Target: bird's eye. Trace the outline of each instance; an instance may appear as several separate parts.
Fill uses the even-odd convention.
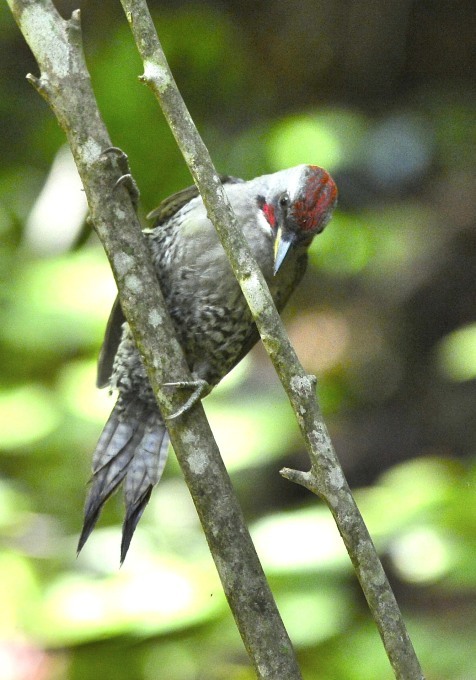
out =
[[[279,200],[279,202],[280,206],[284,208],[288,207],[290,203],[290,199],[288,194],[286,193],[284,194],[283,194]]]

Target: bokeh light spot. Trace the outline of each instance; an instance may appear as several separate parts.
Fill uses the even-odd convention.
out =
[[[440,372],[447,378],[453,381],[460,382],[470,380],[476,378],[476,322],[454,331],[441,340],[437,349],[437,362]]]
[[[13,448],[30,444],[46,436],[57,426],[60,419],[60,414],[49,394],[46,390],[31,384],[6,391],[0,391],[0,446],[7,448]]]
[[[450,564],[450,545],[444,541],[437,531],[431,527],[416,527],[394,541],[391,546],[390,552],[396,570],[405,580],[417,583],[432,582],[445,574]]]
[[[293,118],[287,119],[277,124],[272,130],[268,146],[268,154],[271,165],[275,170],[306,163],[315,163],[331,170],[340,164],[343,154],[343,149],[337,136],[329,126],[309,116],[300,116]]]

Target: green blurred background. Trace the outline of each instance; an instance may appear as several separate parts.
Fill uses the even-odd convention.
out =
[[[475,16],[473,0],[303,0],[150,2],[162,41],[179,85],[219,170],[248,178],[303,162],[322,164],[333,173],[340,188],[340,205],[331,224],[313,244],[310,270],[284,317],[305,369],[318,375],[318,394],[338,452],[386,568],[429,680],[476,679],[475,459],[476,431],[476,67],[474,55]],[[39,72],[4,2],[0,9],[0,114],[2,118],[0,188],[0,680],[96,679],[247,680],[254,677],[223,595],[186,487],[173,455],[141,523],[124,566],[118,569],[122,501],[118,494],[108,505],[97,529],[78,560],[75,554],[92,451],[113,399],[95,389],[95,362],[115,289],[105,256],[86,223],[83,199],[62,134],[48,108],[23,78],[28,71]],[[292,414],[263,349],[258,347],[204,403],[307,680],[384,680],[392,676],[378,636],[328,511],[304,490],[279,478],[280,466],[307,468],[308,462]],[[137,79],[142,68],[118,2],[81,2],[86,55],[98,101],[114,143],[126,151],[141,192],[142,216],[170,193],[191,181],[152,95]],[[79,3],[57,2],[66,17]]]

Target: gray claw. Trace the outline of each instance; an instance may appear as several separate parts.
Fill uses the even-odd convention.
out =
[[[130,172],[129,172],[120,176],[114,185],[113,190],[115,190],[121,186],[123,186],[128,192],[135,208],[137,207],[140,195],[138,187],[135,181]]]
[[[115,155],[120,166],[124,173],[125,174],[129,172],[128,156],[123,150],[118,147],[114,146],[110,146],[105,149],[101,154],[101,156],[106,156],[107,154],[111,154]]]
[[[163,387],[175,387],[179,389],[193,389],[192,393],[182,406],[172,414],[167,416],[165,419],[170,420],[174,419],[184,414],[205,397],[211,390],[211,386],[204,380],[198,379],[188,382],[178,382],[164,383]]]
[[[113,191],[122,186],[128,191],[135,209],[137,209],[139,201],[140,193],[137,185],[130,171],[127,154],[118,147],[112,146],[105,149],[101,154],[102,157],[112,153],[116,158],[118,167],[122,174],[121,175],[113,186]]]

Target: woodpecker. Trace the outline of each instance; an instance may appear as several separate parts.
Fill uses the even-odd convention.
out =
[[[249,309],[197,189],[191,186],[166,199],[148,217],[155,220],[153,228],[144,231],[164,297],[193,378],[213,388],[248,352],[260,338]],[[165,422],[158,408],[142,362],[117,298],[110,315],[98,364],[97,385],[118,392],[117,401],[100,437],[93,456],[91,484],[86,502],[84,523],[78,546],[81,550],[94,527],[105,502],[123,484],[126,510],[122,533],[121,564],[124,560],[137,524],[149,500],[153,488],[160,480],[167,458],[169,439]],[[264,275],[277,308],[280,313],[303,276],[307,263],[307,250],[315,235],[320,234],[330,219],[337,200],[337,188],[331,176],[319,166],[302,165],[247,181],[227,176],[220,178],[240,226]]]

